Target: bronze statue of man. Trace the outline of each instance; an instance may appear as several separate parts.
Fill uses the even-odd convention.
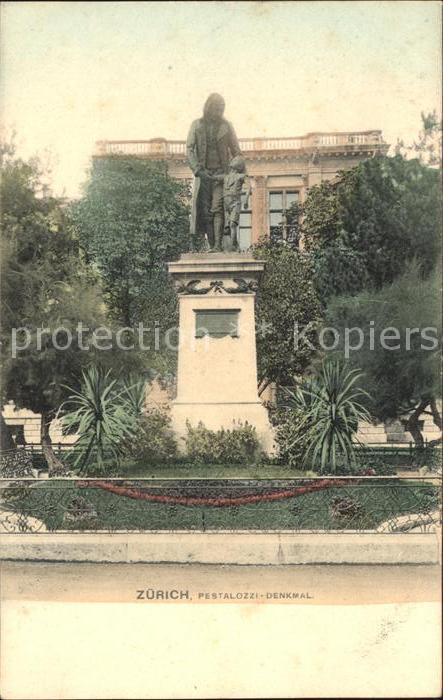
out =
[[[232,157],[241,155],[239,144],[232,124],[223,117],[225,106],[224,98],[214,92],[208,98],[204,106],[203,116],[192,123],[187,140],[187,151],[188,163],[195,176],[192,201],[191,224],[191,248],[195,247],[195,238],[200,235],[207,236],[211,250],[221,251],[224,226],[223,182],[220,176],[226,174]]]

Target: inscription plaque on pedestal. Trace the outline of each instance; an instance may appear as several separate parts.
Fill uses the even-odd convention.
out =
[[[196,322],[195,338],[201,338],[208,336],[214,338],[227,336],[238,337],[238,320],[240,309],[235,309],[229,310],[225,309],[215,310],[195,310]]]

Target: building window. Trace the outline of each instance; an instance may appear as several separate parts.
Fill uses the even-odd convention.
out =
[[[239,222],[238,232],[239,250],[248,250],[252,243],[252,221],[251,200],[250,196],[247,210],[243,209],[243,208],[246,197],[246,193],[242,192],[241,207]]]
[[[269,192],[269,225],[271,238],[282,238],[286,240],[287,236],[287,229],[286,212],[294,203],[298,203],[299,199],[299,190],[278,190]]]

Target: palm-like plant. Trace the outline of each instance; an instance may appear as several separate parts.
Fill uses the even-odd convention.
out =
[[[78,392],[71,389],[72,393],[68,400],[62,405],[61,409],[72,408],[62,418],[63,431],[71,433],[76,432],[79,436],[75,446],[76,457],[74,461],[74,468],[79,466],[81,472],[93,459],[98,470],[102,471],[106,455],[112,455],[118,462],[121,451],[120,445],[124,439],[134,435],[133,407],[128,397],[129,390],[127,386],[120,391],[116,379],[112,379],[110,369],[106,372],[93,365],[82,373],[83,378],[82,389]]]
[[[145,408],[146,396],[146,380],[136,378],[131,375],[129,378],[122,383],[122,395],[123,407],[136,419],[140,418]]]
[[[309,384],[297,388],[295,392],[287,391],[288,405],[299,412],[302,416],[299,422],[298,435],[303,434],[305,446],[303,461],[315,468],[320,467],[321,472],[336,472],[338,467],[344,467],[351,471],[355,462],[355,438],[359,421],[370,421],[370,414],[361,402],[371,397],[356,385],[362,374],[359,370],[350,370],[336,361],[328,360],[323,363],[319,377],[313,380]]]

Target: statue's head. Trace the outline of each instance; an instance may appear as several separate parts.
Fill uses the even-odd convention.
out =
[[[222,119],[224,112],[225,106],[225,102],[222,96],[216,93],[212,93],[207,99],[204,106],[203,113],[204,118],[208,118],[212,121],[218,121]]]
[[[246,171],[246,164],[244,159],[240,156],[234,156],[236,157],[232,158],[229,164],[230,168],[239,173],[245,173]]]

